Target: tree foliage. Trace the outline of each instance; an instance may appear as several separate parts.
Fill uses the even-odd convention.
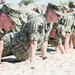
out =
[[[61,6],[68,5],[69,5],[69,2],[75,2],[73,0],[63,1],[64,0],[59,0],[59,2]]]
[[[64,0],[59,0],[59,2],[61,6],[68,5],[68,2],[62,1]]]
[[[21,0],[22,1],[19,3],[24,3],[26,5],[30,3],[34,3],[34,0]]]

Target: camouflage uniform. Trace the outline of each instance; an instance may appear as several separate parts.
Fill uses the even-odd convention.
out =
[[[59,21],[58,23],[56,36],[55,39],[51,38],[49,38],[49,44],[51,44],[51,46],[55,46],[55,47],[63,43],[65,38],[66,32],[72,33],[74,31],[75,21],[74,23],[75,18],[74,20],[74,14],[72,13],[65,13]]]
[[[55,38],[53,38],[49,37],[49,41],[48,42],[52,47],[56,47],[61,44],[62,44],[64,40],[64,36],[62,35],[64,31],[64,30],[63,26],[58,24],[54,24],[53,27],[54,30],[55,28],[56,32]],[[63,31],[63,32],[62,33],[62,31]]]
[[[60,19],[59,24],[60,24],[64,26],[64,32],[63,36],[65,36],[66,32],[68,32],[72,33],[74,29],[73,27],[75,26],[75,21],[74,14],[72,13],[67,13]]]
[[[16,30],[18,30],[17,27],[19,24],[21,27],[21,21],[19,19],[20,12],[19,11],[18,5],[7,3],[3,4],[0,4],[0,10],[6,13],[16,24]],[[8,31],[3,30],[5,29],[0,29],[0,38],[1,36],[0,40],[2,37],[3,36],[8,33],[12,31],[13,30],[6,32]],[[15,7],[16,7],[16,8],[15,9]]]
[[[47,26],[46,28],[47,24],[45,18],[42,16],[38,16],[36,17],[35,17],[29,20],[23,27],[20,32],[12,33],[8,34],[3,37],[4,42],[5,40],[4,46],[5,44],[5,49],[4,47],[5,51],[7,48],[9,50],[16,56],[18,60],[26,60],[26,58],[28,58],[29,43],[30,39],[38,41],[37,42],[37,46],[38,44],[37,49],[38,49],[42,46],[43,42],[48,41],[48,37],[50,36],[46,37],[46,36],[50,34],[45,35],[47,31]],[[8,39],[9,37],[9,41]],[[5,56],[4,54],[3,56]]]
[[[19,26],[22,27],[22,22],[25,22],[24,17],[23,13],[22,15],[21,12],[20,13],[19,9],[17,5],[10,3],[12,4],[9,3],[7,3],[1,6],[0,4],[1,7],[1,10],[7,14],[16,24],[16,29],[18,25]],[[16,32],[11,32],[13,33],[8,32],[4,31],[6,32],[2,31],[2,28],[0,31],[0,39],[4,41],[4,47],[2,56],[6,56],[12,54],[11,49],[11,48],[15,47],[14,46],[12,42],[14,40],[12,40],[14,35],[15,35]],[[10,33],[8,34],[6,36],[6,33]],[[21,29],[19,28],[18,28],[19,30]],[[15,9],[15,7],[16,7],[16,8]]]
[[[53,24],[52,22],[49,27],[47,27],[47,23],[45,17],[42,15],[38,15],[40,16],[36,16],[30,19],[29,19],[27,23],[23,25],[22,29],[18,32],[12,33],[10,33],[4,36],[3,39],[5,41],[4,46],[5,46],[4,51],[6,48],[9,49],[17,58],[17,59],[21,61],[22,60],[26,60],[27,57],[28,59],[28,53],[30,52],[28,52],[30,45],[29,47],[30,43],[30,40],[36,40],[37,42],[37,49],[39,49],[42,45],[44,42],[48,41],[49,34],[52,28]],[[58,8],[54,8],[56,13],[58,11],[59,12],[59,10],[56,9]],[[54,7],[56,7],[55,5]],[[3,56],[5,56],[4,54]]]
[[[73,14],[74,16],[74,23],[72,27],[71,26],[72,32],[75,32],[75,13]]]
[[[74,30],[75,23],[74,25],[75,21],[74,23],[74,15],[72,13],[68,13],[64,15],[59,21],[58,28],[57,26],[57,31],[55,39],[51,38],[49,38],[49,44],[52,46],[58,47],[56,46],[63,44],[65,38],[66,32],[68,32],[72,33]]]
[[[29,19],[38,15],[40,15],[40,14],[32,10],[29,10],[31,9],[27,6],[23,6],[25,7],[20,7],[19,9],[21,13],[23,13],[27,16],[27,20],[29,20]]]
[[[6,34],[8,33],[4,30],[0,29],[0,41],[2,37]]]
[[[29,9],[34,11],[40,14],[45,14],[46,8],[46,6],[44,5],[40,5],[32,3],[29,3],[27,6]]]
[[[4,57],[4,56],[8,56],[8,55],[14,54],[16,56],[16,58],[18,58],[18,60],[22,61],[21,60],[26,60],[28,58],[28,54],[29,52],[28,52],[28,48],[30,48],[28,46],[26,47],[23,40],[23,42],[20,42],[16,39],[18,36],[17,35],[19,35],[19,34],[15,34],[19,32],[12,32],[12,33],[7,34],[8,35],[2,36],[2,34],[0,36],[2,36],[1,38],[1,40],[3,40],[4,41],[4,49],[3,49],[3,52],[2,55]],[[10,17],[16,24],[17,31],[20,31],[20,27],[22,27],[21,25],[24,24],[26,22],[26,19],[25,19],[25,14],[23,14],[23,12],[20,13],[18,9],[18,7],[13,4],[8,3],[3,5],[3,6],[1,6],[2,7],[1,9],[8,14],[10,14],[12,16]],[[24,37],[26,34],[25,34],[23,32],[24,36],[23,36]],[[22,34],[22,33],[20,32]],[[16,7],[16,8],[15,7]],[[22,24],[21,23],[22,23]],[[20,27],[19,26],[20,26]],[[27,43],[27,42],[26,43]]]
[[[25,14],[21,12],[20,13],[19,6],[17,4],[9,3],[5,3],[1,9],[8,14],[9,14],[10,18],[16,23],[16,31],[20,31],[21,28],[23,24],[27,22],[27,18]]]

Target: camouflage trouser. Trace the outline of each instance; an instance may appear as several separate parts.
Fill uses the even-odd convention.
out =
[[[49,44],[53,47],[58,47],[56,46],[61,45],[64,41],[64,37],[62,36],[57,34],[55,39],[53,38],[49,38],[48,43]]]
[[[6,56],[11,54],[15,55],[18,60],[21,61],[26,60],[28,58],[29,52],[30,51],[26,50],[24,44],[19,42],[19,41],[16,40],[18,39],[13,36],[17,33],[10,33],[8,34],[3,37],[4,43],[4,48],[2,56]]]
[[[1,39],[5,42],[4,43],[2,55],[2,57],[8,56],[12,54],[11,49],[11,44],[12,40],[13,36],[12,38],[13,34],[9,34],[11,33],[7,34]]]

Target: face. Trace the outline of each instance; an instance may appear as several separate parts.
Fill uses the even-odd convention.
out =
[[[5,13],[3,17],[2,15],[2,26],[4,27],[1,27],[7,31],[11,31],[9,30],[14,29],[16,28],[15,23],[16,22],[13,22],[11,18],[6,14]]]
[[[55,12],[54,11],[52,15],[53,16],[53,20],[56,24],[59,20],[60,18],[60,15],[59,15]]]
[[[59,15],[54,11],[50,10],[48,13],[48,21],[57,23],[59,21],[60,15]]]

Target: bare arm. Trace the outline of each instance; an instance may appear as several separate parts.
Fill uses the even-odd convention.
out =
[[[37,47],[37,41],[31,40],[30,41],[30,62],[34,62],[35,58],[35,55]]]
[[[3,48],[3,41],[0,41],[0,62],[1,64],[1,59]]]

